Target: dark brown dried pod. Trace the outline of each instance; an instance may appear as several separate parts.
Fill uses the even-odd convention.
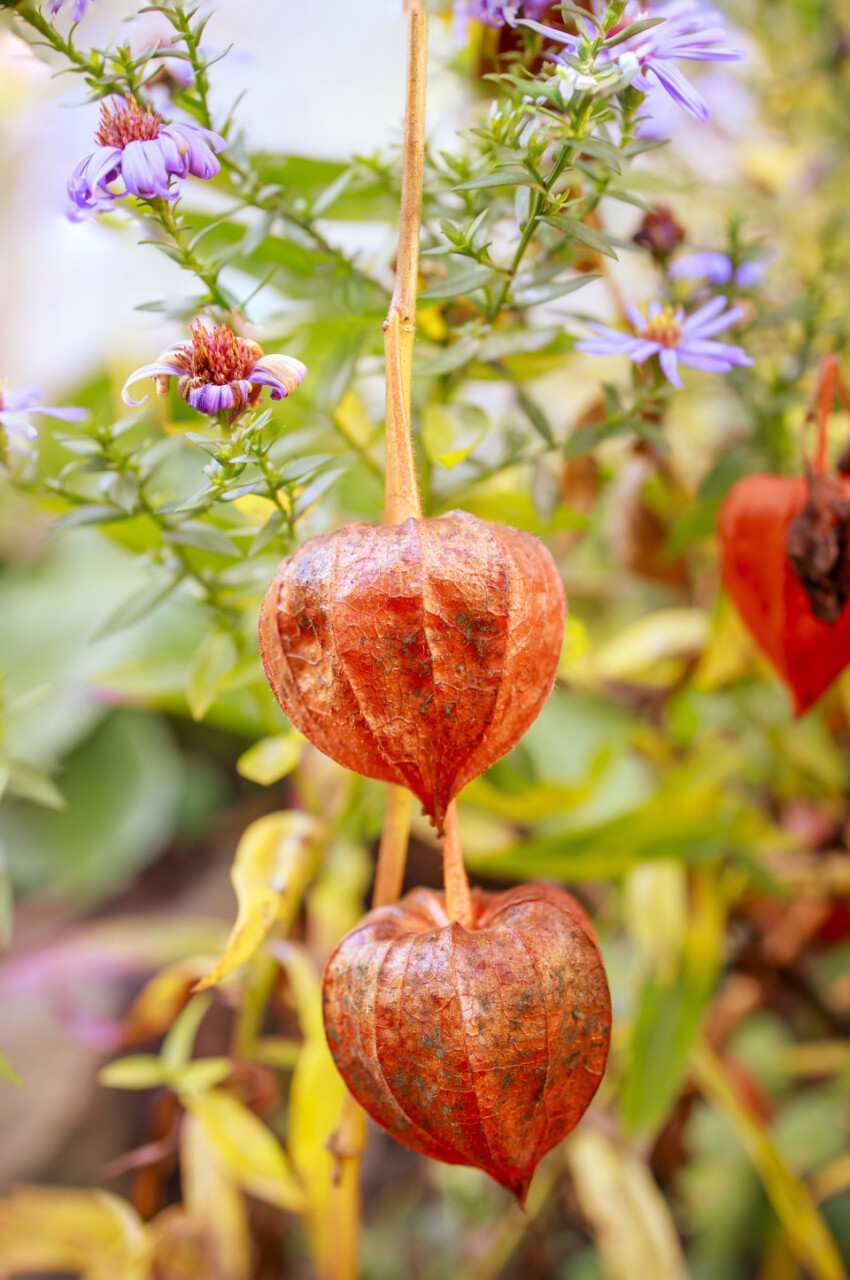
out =
[[[309,540],[282,562],[264,600],[260,620],[260,647],[268,680],[289,720],[318,748],[340,764],[369,777],[409,787],[441,833],[447,806],[463,787],[513,747],[538,714],[553,687],[563,638],[566,602],[559,575],[547,550],[531,534],[455,511],[444,516],[379,527],[360,522]]]
[[[563,890],[543,885],[524,885],[499,894],[473,893],[473,928],[447,921],[444,895],[418,888],[395,905],[371,911],[341,942],[327,964],[323,986],[325,1029],[334,1059],[351,1092],[369,1114],[401,1143],[436,1160],[481,1168],[524,1201],[536,1165],[545,1154],[575,1127],[595,1094],[606,1067],[612,1012],[606,977],[593,927],[580,905]]]

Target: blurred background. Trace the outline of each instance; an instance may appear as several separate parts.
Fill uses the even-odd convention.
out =
[[[471,377],[465,398],[488,422],[449,459],[435,435],[419,447],[431,511],[458,506],[544,535],[563,570],[572,613],[558,683],[543,713],[516,750],[464,793],[463,845],[475,883],[494,888],[536,877],[568,886],[593,915],[610,974],[615,1022],[611,1068],[578,1135],[540,1166],[526,1215],[480,1173],[421,1160],[372,1127],[363,1164],[362,1275],[368,1280],[685,1280],[841,1280],[850,1264],[850,676],[801,720],[720,590],[713,528],[722,497],[743,473],[800,469],[799,434],[821,355],[846,348],[850,173],[850,15],[826,0],[726,0],[730,37],[747,61],[693,73],[713,111],[710,125],[696,125],[659,93],[653,119],[672,144],[641,158],[631,178],[643,201],[671,204],[692,251],[746,252],[764,271],[757,290],[742,290],[755,371],[735,380],[690,376],[664,420],[674,462],[668,467],[621,437],[574,457],[565,442],[605,410],[601,382],[624,383],[623,361],[578,357],[567,347],[512,355],[503,378]],[[379,785],[352,778],[294,739],[259,678],[256,654],[215,667],[209,611],[188,592],[114,627],[115,608],[150,590],[150,549],[136,527],[52,527],[60,501],[5,482],[0,489],[0,760],[15,760],[17,783],[0,801],[0,1051],[25,1088],[0,1078],[0,1183],[108,1189],[147,1221],[179,1201],[174,1090],[103,1087],[97,1072],[119,1052],[153,1054],[187,1002],[191,984],[222,950],[237,910],[229,873],[241,836],[261,816],[294,807],[339,820],[291,931],[318,965],[367,904],[384,803]],[[5,9],[0,21],[0,378],[44,387],[46,404],[80,404],[117,418],[123,379],[185,333],[181,311],[194,283],[119,215],[74,224],[65,217],[67,173],[90,148],[97,112],[53,56],[28,46]],[[211,71],[213,110],[225,114],[239,95],[238,126],[253,151],[328,160],[328,183],[353,154],[368,160],[398,145],[404,82],[404,22],[394,1],[216,0],[203,45],[228,54]],[[321,448],[339,468],[334,488],[298,522],[298,541],[349,519],[378,519],[382,503],[380,320],[394,257],[393,185],[376,168],[375,191],[330,212],[322,232],[380,286],[362,305],[335,296],[322,312],[323,280],[276,279],[250,314],[255,333],[282,334],[313,376],[282,416],[303,454]],[[239,1064],[241,1098],[289,1141],[285,1106],[306,1025],[292,977],[282,976],[269,1012],[263,1052]],[[435,152],[487,110],[486,89],[448,14],[434,14],[428,132]],[[310,1223],[250,1196],[251,1257],[220,1279],[316,1275]],[[535,323],[575,337],[582,315],[613,322],[620,302],[653,297],[656,267],[627,251],[579,295],[536,308]],[[143,45],[159,19],[119,0],[97,0],[75,38],[96,46],[127,33]],[[225,1055],[241,993],[237,983],[201,1011],[195,1056]],[[426,823],[416,818],[406,885],[439,885],[439,855]],[[511,378],[527,387],[551,424],[554,446],[544,449],[513,401]],[[629,246],[643,213],[613,199],[603,206],[605,227]],[[156,1280],[219,1274],[173,1250],[157,1263]],[[40,442],[42,473],[56,478],[68,458],[47,423]],[[153,412],[164,438],[192,425],[175,399]],[[239,604],[250,622],[275,562],[270,553]],[[345,354],[350,313],[372,325],[366,347]],[[829,441],[837,454],[850,438],[848,414],[833,415]],[[248,754],[257,741],[286,740],[271,765]],[[210,192],[192,190],[192,209],[209,218],[219,208]],[[349,375],[322,394],[320,377],[348,359]],[[440,307],[422,322],[428,340],[439,335]],[[236,261],[227,267],[235,286],[254,271]],[[92,1278],[126,1274],[93,1261]],[[200,549],[199,571],[220,561]]]

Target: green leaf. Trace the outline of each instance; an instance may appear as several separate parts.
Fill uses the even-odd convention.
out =
[[[517,305],[525,307],[540,305],[571,293],[600,278],[598,273],[587,273],[565,280],[526,286],[515,287],[513,291],[513,298]]]
[[[105,620],[98,625],[91,636],[91,643],[121,631],[144,619],[151,613],[172,593],[180,579],[171,577],[164,581],[154,580],[146,587],[125,598],[117,607],[110,611]]]
[[[455,370],[472,361],[476,356],[480,346],[479,335],[466,335],[454,343],[445,347],[438,355],[427,361],[417,361],[414,367],[414,376],[418,378],[436,377]]]
[[[557,213],[545,216],[544,221],[556,229],[563,232],[571,239],[614,260],[618,260],[617,255],[612,248],[608,237],[577,219],[563,213]]]
[[[475,291],[505,278],[503,274],[493,268],[485,266],[478,266],[460,273],[438,284],[433,285],[418,295],[420,301],[449,299]]]
[[[61,810],[67,805],[64,796],[45,772],[31,763],[18,760],[9,760],[7,764],[8,773],[6,787],[8,793],[50,809]]]
[[[556,442],[549,422],[542,410],[523,390],[518,389],[517,396],[519,404],[531,424],[548,446],[553,447]]]
[[[498,171],[464,182],[452,189],[458,192],[496,188],[508,186],[526,185],[542,191],[538,181],[525,169],[506,169]]]
[[[622,152],[610,142],[602,138],[592,137],[583,139],[576,144],[582,155],[589,155],[602,161],[609,168],[619,175],[622,171],[621,166]]]
[[[267,519],[254,538],[249,548],[248,554],[249,558],[262,550],[279,535],[284,526],[284,518],[281,512],[275,511]]]
[[[57,530],[71,528],[115,522],[127,518],[127,513],[120,508],[110,505],[91,503],[84,503],[62,516],[54,523],[53,528]]]
[[[460,403],[428,403],[423,414],[422,439],[429,460],[447,470],[452,469],[469,456],[486,436],[490,425],[488,415],[478,406]]]
[[[626,433],[632,429],[632,423],[627,421],[604,424],[597,426],[580,428],[572,433],[566,440],[562,447],[562,453],[565,460],[585,455],[593,451],[597,445],[610,438]]]
[[[518,326],[510,329],[498,330],[484,340],[478,353],[478,357],[481,362],[498,361],[514,355],[529,354],[544,350],[559,339],[563,335],[560,327],[532,328]]]
[[[263,738],[246,751],[238,760],[236,766],[238,774],[262,786],[269,786],[286,776],[297,766],[302,756],[305,740],[301,734],[293,729],[290,733]]]
[[[172,544],[186,546],[231,558],[240,557],[241,553],[224,531],[213,525],[199,522],[188,522],[173,529],[169,529],[164,536],[166,541]]]
[[[339,175],[315,200],[312,207],[312,213],[314,217],[319,217],[331,207],[349,187],[355,175],[355,170],[350,168]]]
[[[206,637],[199,647],[191,667],[186,697],[190,713],[195,720],[202,720],[214,702],[221,686],[237,661],[236,645],[230,633],[220,630],[212,630]]]
[[[722,963],[724,946],[724,915],[717,898],[713,877],[703,873],[694,883],[693,902],[680,966],[673,977],[654,971],[649,974],[641,991],[622,1091],[621,1104],[625,1128],[631,1136],[656,1134],[669,1114],[684,1084],[693,1047],[703,1014],[714,991]]]
[[[603,41],[602,48],[607,50],[643,32],[656,26],[665,21],[664,17],[657,17],[637,20]]]

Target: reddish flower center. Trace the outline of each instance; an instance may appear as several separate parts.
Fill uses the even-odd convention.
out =
[[[225,324],[218,328],[207,328],[197,322],[191,329],[193,342],[192,363],[192,376],[194,385],[213,384],[222,385],[248,377],[261,353],[256,344],[237,337]]]
[[[640,335],[651,341],[657,342],[667,348],[676,348],[680,346],[683,334],[682,329],[683,312],[681,308],[674,309],[666,305],[659,314],[648,320],[648,325],[645,334]]]
[[[124,105],[116,105],[112,108],[105,100],[101,102],[101,117],[100,126],[94,140],[102,146],[124,148],[132,141],[152,140],[158,137],[162,118],[152,110],[149,104],[143,109],[132,96],[127,96]]]

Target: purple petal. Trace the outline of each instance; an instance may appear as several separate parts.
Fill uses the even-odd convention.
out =
[[[644,67],[646,74],[654,74],[668,94],[691,115],[702,122],[707,122],[710,118],[710,111],[706,102],[680,71],[671,63],[661,60],[653,60]]]
[[[159,361],[141,367],[133,372],[126,381],[122,390],[122,399],[124,403],[132,407],[137,407],[147,400],[147,394],[138,401],[133,400],[128,393],[130,387],[141,381],[162,376],[179,376],[186,371],[177,364],[163,361]]]
[[[36,406],[29,410],[29,412],[42,414],[58,420],[69,422],[80,421],[88,417],[89,413],[86,409],[78,407],[64,407]]]
[[[156,197],[168,198],[169,173],[166,166],[164,150],[157,138],[152,140],[132,141],[123,150],[121,166],[121,173],[128,191],[142,198]]]
[[[727,303],[727,298],[723,295],[718,295],[686,318],[683,324],[683,331],[687,333],[700,328],[703,323],[712,320],[722,312]]]
[[[41,402],[44,393],[41,387],[32,385],[16,391],[3,390],[2,395],[2,407],[4,411],[13,412],[27,411],[35,407]]]
[[[671,265],[668,272],[670,279],[676,281],[684,279],[695,280],[706,279],[714,283],[723,284],[731,280],[733,268],[731,259],[726,255],[718,252],[706,251],[688,255],[679,259]]]
[[[284,355],[271,354],[262,357],[256,362],[250,376],[250,383],[270,386],[272,399],[277,400],[284,398],[294,392],[307,375],[307,367],[297,358]]]
[[[678,361],[677,352],[671,348],[663,348],[659,353],[659,363],[664,374],[668,381],[675,387],[679,389],[683,389],[683,385],[678,370]]]
[[[647,320],[638,308],[632,304],[628,304],[626,308],[627,315],[634,328],[641,334],[646,332],[647,328]]]
[[[192,389],[189,395],[189,403],[192,407],[205,414],[213,415],[224,409],[232,408],[237,401],[241,399],[243,405],[247,400],[251,385],[244,379],[222,385],[211,383]]]
[[[226,141],[221,135],[193,124],[185,123],[176,123],[164,127],[161,131],[161,136],[165,136],[172,142],[181,158],[183,176],[188,173],[203,179],[210,179],[219,173],[221,167],[215,153],[226,149]]]

